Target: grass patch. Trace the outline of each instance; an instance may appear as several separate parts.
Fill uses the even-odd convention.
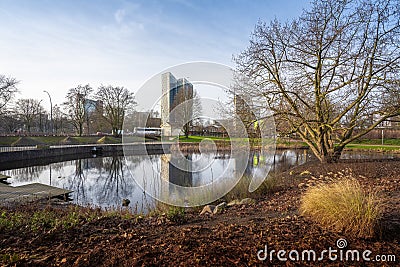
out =
[[[0,139],[0,145],[3,146],[9,146],[13,143],[19,139],[19,137],[17,136],[1,136]]]
[[[6,209],[0,210],[0,231],[21,231],[21,229],[35,233],[39,233],[59,229],[67,229],[89,222],[102,215],[99,211],[87,209],[82,209],[72,206],[64,210],[56,210],[51,208],[47,208],[34,210],[30,208],[27,210],[21,210],[11,211]]]
[[[382,145],[382,139],[360,139],[359,140],[355,140],[351,143],[361,144],[374,145]],[[391,145],[400,146],[400,139],[393,138],[391,139],[384,139],[384,145]]]
[[[362,188],[359,182],[355,178],[351,177],[344,178],[331,182],[325,182],[309,188],[302,197],[300,209],[301,214],[320,224],[322,226],[337,231],[341,231],[352,236],[364,238],[374,236],[378,222],[381,218],[384,210],[384,202],[381,197],[375,191],[369,192]]]
[[[190,136],[187,138],[184,136],[180,136],[179,139],[180,142],[200,142],[205,139],[208,139],[216,141],[228,141],[230,140],[227,136],[227,138],[220,137],[208,136]]]
[[[97,136],[77,136],[75,137],[71,137],[79,144],[96,144],[97,140],[99,140],[99,137]]]
[[[400,146],[388,145],[377,145],[359,144],[350,144],[345,146],[347,147],[345,148],[354,149],[370,150],[389,151],[393,151],[400,150]]]
[[[166,217],[171,221],[180,224],[182,224],[186,222],[185,213],[185,208],[181,207],[175,207],[173,206],[169,208],[166,213]]]
[[[104,136],[102,137],[96,141],[96,143],[101,144],[120,144],[122,142],[121,138],[114,137],[110,136]]]
[[[187,209],[188,208],[183,207],[175,206],[160,202],[159,201],[156,205],[155,209],[151,210],[147,216],[152,217],[166,218],[166,219],[179,225],[180,224],[184,224],[187,220],[187,215],[186,217]]]
[[[34,140],[39,143],[49,145],[56,145],[60,144],[60,142],[66,137],[60,136],[34,136],[36,137],[31,137],[32,140]]]
[[[11,146],[31,146],[42,145],[43,143],[30,137],[19,137],[16,141],[11,144]]]
[[[15,264],[19,259],[20,261],[20,259],[19,255],[15,253],[11,254],[5,253],[7,254],[0,254],[0,258],[3,263],[6,264]]]
[[[252,175],[244,175],[230,192],[229,192],[222,198],[227,202],[234,200],[240,200],[246,198],[259,198],[266,195],[276,191],[279,185],[280,181],[280,176],[270,173],[261,185],[253,192],[249,193],[249,186],[252,179]]]
[[[65,145],[72,145],[79,144],[79,142],[74,139],[76,138],[72,137],[66,136],[68,137],[66,137],[60,141],[60,144]]]

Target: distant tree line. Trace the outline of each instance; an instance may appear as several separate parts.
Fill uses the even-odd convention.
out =
[[[87,135],[99,132],[111,133],[115,136],[121,136],[124,117],[132,113],[136,104],[134,94],[126,88],[122,87],[109,85],[107,86],[101,85],[95,92],[89,84],[77,86],[68,90],[64,104],[52,106],[52,118],[49,111],[45,110],[42,104],[42,100],[27,98],[14,99],[18,91],[17,86],[19,81],[14,78],[0,75],[0,134],[47,134],[62,135],[66,134]]]

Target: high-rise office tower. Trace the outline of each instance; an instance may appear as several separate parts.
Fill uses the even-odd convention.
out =
[[[193,86],[188,80],[184,78],[177,79],[170,72],[162,73],[161,79],[162,87],[161,112],[161,126],[164,130],[163,135],[167,136],[171,136],[175,124],[179,124],[180,121],[184,121],[192,117],[192,101],[187,101],[193,99]],[[184,102],[186,102],[185,106],[179,108],[177,112],[172,112],[174,108],[178,106]]]

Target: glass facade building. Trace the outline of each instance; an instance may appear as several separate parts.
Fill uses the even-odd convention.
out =
[[[183,99],[178,99],[178,95],[184,90],[184,96],[193,96],[193,86],[186,78],[182,78],[176,79],[172,73],[168,72],[162,74],[161,79],[162,87],[161,110],[161,125],[171,125],[171,123],[174,123],[174,118],[171,117],[170,114],[174,107],[175,107],[185,100]]]

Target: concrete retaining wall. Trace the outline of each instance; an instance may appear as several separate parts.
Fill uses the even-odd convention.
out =
[[[90,156],[94,154],[94,151],[98,152],[101,151],[98,155],[105,154],[119,153],[123,151],[123,144],[118,144],[116,145],[93,145],[67,146],[53,147],[40,149],[0,153],[0,163],[1,165],[12,162],[21,161],[26,161],[50,158],[56,158],[66,156],[71,156],[76,155],[76,158],[80,158]],[[170,144],[154,143],[149,143],[147,144],[131,144],[125,145],[125,150],[130,155],[151,154],[164,153],[168,153],[171,145]]]

